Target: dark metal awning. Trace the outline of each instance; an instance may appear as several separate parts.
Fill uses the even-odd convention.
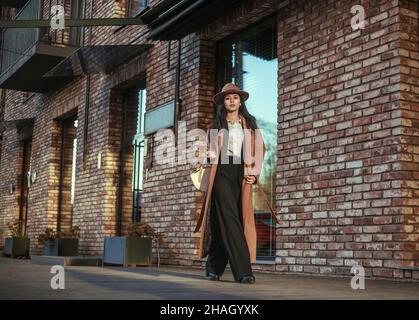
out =
[[[146,52],[153,46],[149,44],[139,44],[137,45],[98,45],[84,46],[80,48],[45,74],[44,77],[60,77],[77,76],[86,74],[103,73],[108,73],[113,69]]]
[[[147,24],[148,24],[164,13],[174,8],[181,2],[185,2],[186,1],[174,0],[163,0],[165,1],[161,1],[146,12],[142,14],[141,15],[141,19]]]
[[[149,39],[158,40],[172,40],[179,39],[198,30],[235,7],[240,4],[243,0],[166,0],[152,8],[141,16],[142,20],[148,24],[150,31]]]
[[[0,75],[0,88],[23,91],[44,93],[57,87],[71,80],[71,78],[51,79],[53,78],[44,78],[43,75],[73,52],[76,49],[72,47],[63,47],[53,46],[39,42],[36,42],[35,44],[22,54],[19,55],[15,62]]]
[[[28,0],[0,0],[0,6],[11,7],[20,7],[24,5],[27,1]]]

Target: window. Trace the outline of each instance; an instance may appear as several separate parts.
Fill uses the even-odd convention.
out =
[[[142,11],[148,6],[148,0],[127,0],[128,2],[128,16],[133,17],[137,15]]]
[[[141,89],[138,94],[138,108],[137,125],[136,134],[133,140],[134,151],[134,155],[133,162],[134,160],[132,181],[133,195],[133,214],[132,212],[133,223],[139,222],[141,218],[141,198],[143,187],[143,178],[144,156],[144,148],[145,144],[144,133],[144,118],[146,106],[146,89]]]
[[[277,100],[278,96],[277,73],[278,68],[277,51],[277,36],[275,20],[270,19],[218,43],[218,80],[217,86],[218,92],[226,82],[232,82],[249,92],[250,97],[245,103],[250,113],[256,117],[258,126],[262,131],[266,147],[266,154],[260,178],[260,183],[267,195],[270,202],[274,206],[277,133]],[[269,209],[260,191],[255,186],[253,197],[253,203],[255,211],[255,220],[257,232],[257,258],[271,260],[275,255],[275,227]]]

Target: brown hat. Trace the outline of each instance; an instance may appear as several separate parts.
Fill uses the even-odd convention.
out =
[[[214,103],[218,105],[223,103],[224,97],[226,95],[235,93],[240,95],[242,101],[243,101],[247,100],[249,96],[248,92],[240,90],[235,84],[231,83],[228,83],[223,86],[222,91],[216,94],[213,98]]]

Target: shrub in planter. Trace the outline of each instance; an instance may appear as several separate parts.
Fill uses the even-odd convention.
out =
[[[38,239],[38,243],[44,245],[43,254],[47,256],[77,256],[78,252],[80,229],[75,226],[69,232],[63,231],[57,233],[51,228],[47,228],[44,233],[39,235]]]
[[[29,255],[30,243],[30,239],[24,235],[22,225],[18,222],[9,226],[10,234],[11,232],[11,237],[5,238],[5,242],[3,251],[3,255],[13,257],[11,258],[18,257],[23,257],[21,256],[28,257]]]
[[[117,265],[128,266],[133,265],[152,266],[152,245],[153,241],[157,243],[158,264],[158,268],[160,263],[159,254],[159,244],[162,240],[162,236],[156,232],[152,227],[145,223],[138,223],[130,225],[128,236],[114,237],[106,237],[104,240],[104,244],[103,265]]]

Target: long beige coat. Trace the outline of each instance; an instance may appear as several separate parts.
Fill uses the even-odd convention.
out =
[[[265,157],[265,144],[260,130],[249,129],[244,117],[240,115],[245,130],[243,149],[244,159],[244,177],[242,182],[241,191],[242,211],[244,232],[252,263],[256,262],[256,242],[257,240],[253,206],[252,203],[252,195],[253,185],[246,183],[245,177],[248,175],[253,175],[258,179],[262,168],[262,164]],[[208,186],[203,205],[197,223],[195,233],[200,231],[199,242],[199,247],[198,252],[199,258],[204,258],[209,252],[211,237],[209,218],[209,210],[211,203],[211,195],[217,168],[218,160],[215,160],[210,167],[210,173]],[[209,150],[215,151],[216,159],[220,159],[219,157],[221,149],[223,145],[223,135],[221,131],[217,136],[217,142],[214,147],[210,144]]]

